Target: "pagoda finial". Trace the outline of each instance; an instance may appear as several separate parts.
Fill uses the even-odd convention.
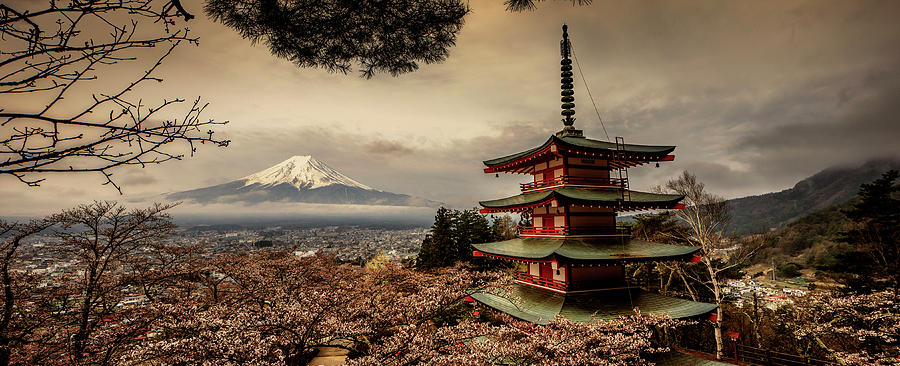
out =
[[[565,127],[556,135],[563,136],[582,136],[581,131],[577,130],[573,126],[576,118],[574,118],[575,111],[573,83],[572,62],[570,58],[571,52],[571,43],[568,37],[567,31],[568,27],[564,24],[562,27],[563,31],[563,37],[560,43],[561,61],[561,106],[562,110],[561,115],[565,117],[561,120]]]

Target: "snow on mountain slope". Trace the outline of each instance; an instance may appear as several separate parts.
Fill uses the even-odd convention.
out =
[[[276,165],[240,179],[217,185],[167,194],[166,198],[171,200],[190,201],[203,204],[214,203],[235,203],[239,202],[253,204],[268,202],[294,202],[330,204],[437,207],[442,203],[408,195],[382,191],[365,185],[329,167],[324,163],[310,156],[295,156]]]
[[[312,189],[336,185],[341,185],[369,190],[375,190],[331,168],[322,162],[308,155],[294,156],[269,168],[242,178],[245,186],[256,184],[267,186],[273,186],[284,183],[289,184],[300,189]]]

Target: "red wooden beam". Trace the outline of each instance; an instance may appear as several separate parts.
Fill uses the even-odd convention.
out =
[[[491,257],[510,260],[517,261],[533,263],[551,263],[555,261],[554,259],[546,260],[525,259],[505,256],[492,254],[483,252],[482,251],[474,250],[473,253],[473,257]]]

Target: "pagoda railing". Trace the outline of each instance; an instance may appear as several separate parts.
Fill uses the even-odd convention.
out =
[[[622,188],[626,186],[627,179],[610,178],[582,177],[561,176],[520,184],[521,191],[526,191],[551,186],[568,184],[577,185],[602,186],[609,187],[618,187]]]
[[[520,226],[519,231],[520,235],[554,235],[558,236],[577,235],[627,235],[631,234],[631,228],[628,226],[620,226],[618,225],[614,228],[591,226],[550,226],[544,227]]]
[[[516,280],[541,286],[546,287],[552,288],[560,290],[564,290],[568,289],[568,283],[564,281],[541,277],[524,272],[516,272]]]

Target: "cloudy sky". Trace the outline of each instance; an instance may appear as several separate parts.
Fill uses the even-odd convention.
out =
[[[219,130],[234,142],[227,148],[202,147],[194,158],[143,169],[123,169],[113,172],[126,193],[122,197],[99,176],[50,175],[40,188],[28,188],[12,177],[0,175],[0,209],[4,215],[36,215],[96,199],[151,200],[163,193],[223,183],[256,172],[295,155],[311,155],[364,184],[389,191],[420,196],[462,208],[477,205],[476,201],[514,194],[522,176],[484,175],[480,161],[534,147],[559,129],[559,26],[567,22],[577,58],[610,136],[624,136],[628,143],[677,145],[675,161],[656,168],[648,166],[631,170],[632,188],[645,189],[687,169],[696,173],[712,192],[731,198],[785,189],[801,179],[835,164],[857,164],[868,158],[900,154],[900,1],[596,1],[589,6],[573,7],[569,1],[544,1],[531,13],[506,13],[501,0],[472,0],[470,13],[448,60],[399,77],[381,76],[371,79],[300,68],[270,55],[265,46],[253,46],[233,31],[200,15],[188,27],[202,40],[199,46],[180,47],[159,71],[165,82],[135,91],[146,101],[175,97],[202,98],[210,103],[205,116],[231,122]],[[581,78],[576,78],[577,125],[591,138],[605,138]],[[147,68],[147,64],[103,72],[116,75]],[[185,6],[199,15],[203,2],[190,0]],[[86,93],[68,98],[90,98]]]

